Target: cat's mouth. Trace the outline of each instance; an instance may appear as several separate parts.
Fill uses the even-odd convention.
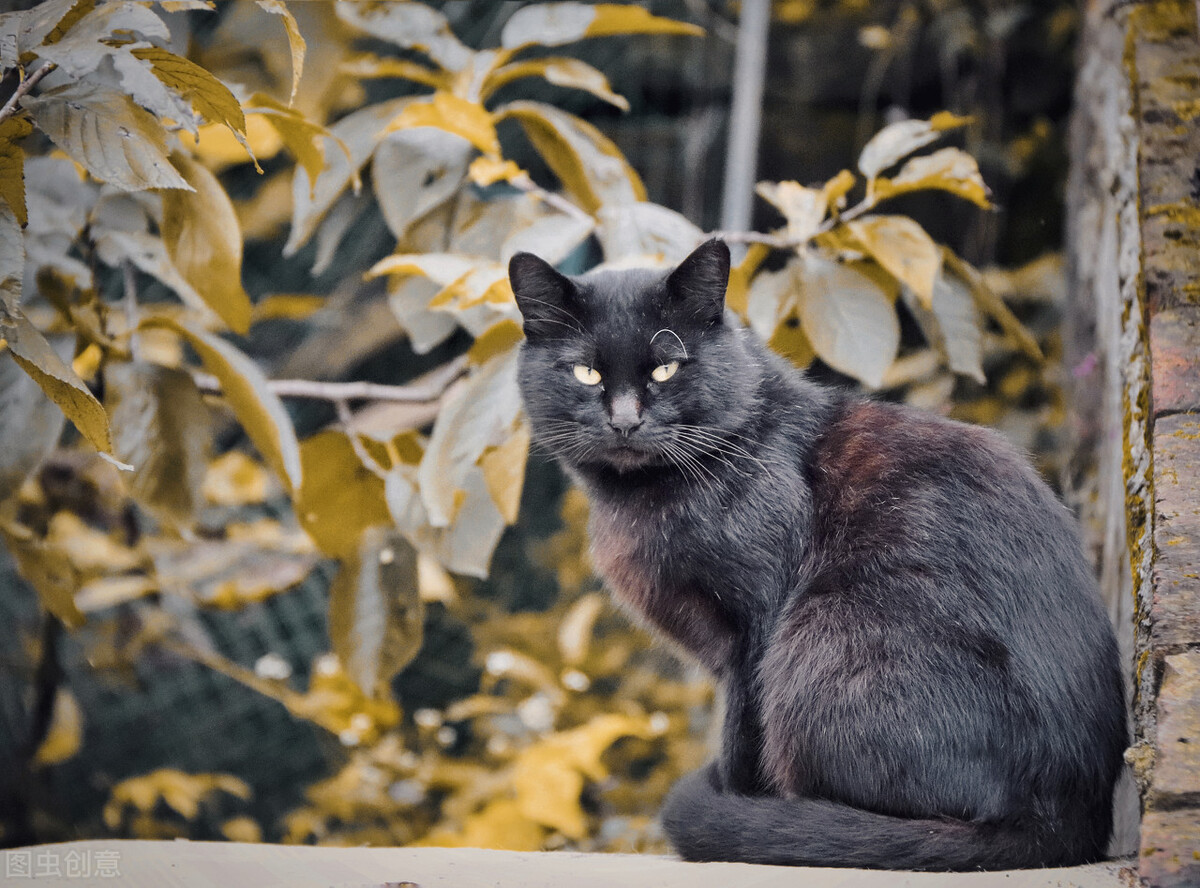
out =
[[[647,450],[625,441],[618,441],[609,445],[605,451],[605,456],[608,462],[619,470],[630,470],[643,467],[654,461],[655,454]]]

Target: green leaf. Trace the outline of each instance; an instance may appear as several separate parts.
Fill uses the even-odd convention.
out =
[[[971,119],[958,117],[944,112],[927,121],[917,120],[904,120],[889,125],[880,131],[869,141],[860,154],[857,167],[869,179],[874,179],[882,172],[913,152],[939,138],[945,131],[968,124]]]
[[[296,94],[303,72],[306,53],[306,42],[301,34],[296,19],[281,0],[257,0],[258,6],[266,12],[282,17],[287,34],[291,54],[292,72],[292,85],[289,103],[294,102]]]
[[[417,580],[417,554],[412,546],[395,528],[375,526],[365,530],[355,551],[345,559],[330,588],[329,629],[333,649],[349,675],[367,695],[390,699],[390,681],[418,654],[423,640],[424,611]]]
[[[382,480],[361,462],[345,432],[326,429],[299,444],[304,479],[296,500],[296,513],[301,525],[323,552],[340,559],[352,559],[356,554],[364,532],[370,527],[390,522]]]
[[[22,104],[33,116],[37,124],[56,145],[87,169],[93,177],[127,191],[150,189],[191,189],[187,183],[171,165],[167,157],[165,132],[159,122],[125,95],[107,87],[89,83],[75,83],[23,98]]]
[[[0,352],[0,416],[5,418],[0,424],[0,502],[15,494],[22,484],[43,462],[51,453],[59,440],[64,423],[64,416],[61,410],[47,398],[35,381],[7,354]]]
[[[580,60],[567,57],[552,57],[509,64],[495,70],[486,80],[483,93],[485,99],[501,87],[521,78],[534,76],[541,77],[553,85],[583,90],[624,111],[628,111],[630,106],[624,97],[612,91],[609,81],[601,71]]]
[[[163,197],[162,239],[172,263],[211,309],[237,333],[244,334],[250,328],[251,302],[241,283],[241,273],[243,246],[239,221],[227,194],[214,175],[201,165],[182,153],[176,153],[171,159],[191,187],[190,191],[165,191]]]
[[[473,53],[454,36],[444,15],[424,4],[412,2],[388,2],[375,4],[353,3],[338,3],[335,8],[339,19],[354,28],[374,38],[392,43],[405,49],[415,49],[425,54],[440,67],[448,71],[458,71],[465,67],[473,57]]]
[[[637,202],[602,206],[596,213],[599,223],[596,234],[600,241],[607,263],[638,258],[665,265],[682,261],[704,238],[704,233],[684,216],[663,206],[649,202]]]
[[[375,151],[372,167],[373,189],[387,225],[397,239],[403,238],[410,224],[431,210],[445,203],[457,190],[464,180],[473,149],[471,143],[461,136],[434,127],[422,127],[392,133],[380,141]]]
[[[209,122],[223,124],[243,138],[246,134],[246,122],[243,110],[237,99],[223,83],[207,70],[187,59],[155,46],[132,48],[132,55],[149,63],[155,76],[167,86],[191,102],[194,111]]]
[[[307,173],[298,169],[293,182],[293,211],[292,228],[283,252],[285,256],[294,255],[310,238],[325,215],[344,191],[357,181],[359,171],[373,154],[385,128],[411,100],[406,97],[369,106],[344,117],[328,129],[330,134],[345,146],[346,152],[329,152],[323,169],[310,188]]]
[[[808,253],[801,262],[792,265],[799,291],[797,311],[805,333],[817,355],[830,366],[873,387],[881,385],[884,373],[894,360],[900,344],[900,328],[892,300],[871,278],[848,265],[831,261],[815,253]]]
[[[990,209],[992,205],[988,198],[989,192],[983,180],[975,160],[971,155],[957,148],[947,147],[928,155],[909,159],[893,179],[878,179],[875,185],[875,194],[879,201],[914,191],[932,189],[948,191],[974,203],[984,209]]]
[[[153,364],[136,362],[132,363],[109,363],[104,370],[105,404],[112,422],[114,455],[120,460],[133,466],[131,492],[136,501],[159,519],[176,528],[190,526],[201,499],[201,491],[206,471],[211,422],[208,410],[191,376],[186,372]]]
[[[517,349],[513,348],[494,357],[472,373],[456,397],[447,403],[439,414],[417,474],[422,501],[428,512],[430,523],[435,527],[446,527],[454,521],[462,503],[459,491],[464,490],[467,474],[489,447],[502,443],[511,432],[520,408],[520,399],[516,383]]]
[[[108,417],[100,403],[74,371],[57,354],[39,331],[16,309],[7,310],[0,307],[0,337],[7,341],[9,350],[18,364],[62,410],[86,439],[99,451],[111,454],[111,443]]]
[[[186,339],[199,356],[207,371],[218,378],[225,398],[257,449],[292,493],[302,488],[302,470],[299,447],[291,420],[279,399],[270,389],[266,377],[253,361],[230,343],[188,321],[160,316],[148,316],[141,322],[140,327],[159,327],[172,330]]]
[[[553,265],[561,262],[588,237],[595,227],[594,222],[582,214],[569,215],[547,206],[545,202],[532,194],[519,194],[481,200],[469,191],[461,194],[456,201],[449,247],[453,251],[506,263],[517,251],[533,251]]]
[[[582,119],[541,102],[517,101],[500,107],[492,117],[496,122],[511,117],[517,119],[535,148],[558,178],[565,189],[583,209],[593,214],[602,206],[646,201],[645,187],[620,150],[593,126]]]
[[[24,170],[24,153],[18,142],[32,133],[32,124],[24,117],[11,117],[0,123],[0,197],[11,209],[20,225],[24,226],[28,220],[26,205]]]
[[[928,309],[932,307],[935,283],[941,271],[942,253],[938,246],[919,224],[907,216],[893,215],[872,215],[846,223],[845,227],[858,243],[890,274],[914,291]]]
[[[652,15],[644,8],[631,4],[562,2],[534,4],[521,8],[508,19],[501,33],[501,44],[505,49],[516,50],[529,45],[558,46],[585,38],[642,33],[675,34],[702,36],[705,31],[698,26]]]
[[[169,258],[165,245],[161,239],[144,231],[130,231],[101,229],[95,232],[96,253],[101,262],[111,267],[118,267],[127,260],[140,270],[158,280],[177,294],[184,303],[206,317],[211,317],[214,325],[220,322],[201,296],[181,274]]]
[[[483,473],[490,495],[506,524],[513,524],[518,516],[527,458],[531,437],[530,426],[523,416],[519,415],[511,434],[502,442],[486,450],[479,460],[479,466]]]
[[[487,156],[500,156],[499,142],[491,116],[481,103],[464,99],[450,92],[439,90],[430,97],[417,99],[408,104],[385,129],[384,134],[417,127],[435,127],[465,139]]]

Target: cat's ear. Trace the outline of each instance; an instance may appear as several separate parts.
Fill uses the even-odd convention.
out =
[[[520,311],[524,320],[524,327],[527,338],[533,338],[575,326],[574,314],[572,310],[574,287],[571,281],[542,259],[528,252],[518,252],[509,260],[509,279]]]
[[[730,254],[727,246],[721,239],[713,238],[701,244],[668,276],[666,285],[669,298],[674,305],[703,324],[719,321],[722,316],[730,268]]]

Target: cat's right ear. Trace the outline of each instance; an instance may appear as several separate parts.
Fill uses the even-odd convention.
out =
[[[574,287],[571,281],[542,259],[528,252],[518,252],[509,260],[509,279],[520,311],[524,320],[524,328],[527,338],[535,338],[578,326],[572,310]]]

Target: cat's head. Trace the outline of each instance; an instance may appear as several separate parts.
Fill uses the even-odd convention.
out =
[[[509,277],[524,320],[526,339],[521,358],[519,381],[536,440],[570,467],[605,466],[624,471],[660,465],[695,475],[695,460],[728,447],[727,437],[745,424],[759,373],[757,363],[745,352],[740,326],[726,318],[724,303],[730,260],[727,245],[716,239],[705,242],[672,271],[631,270],[598,272],[568,278],[534,255],[520,252],[510,260]]]

